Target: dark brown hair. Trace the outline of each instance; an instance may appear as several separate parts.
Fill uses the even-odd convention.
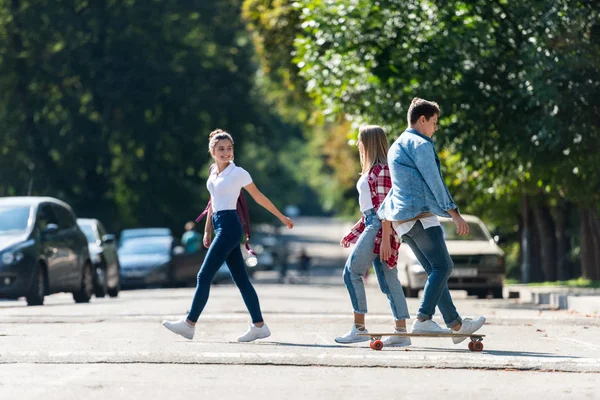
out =
[[[225,139],[229,140],[234,145],[234,141],[231,135],[227,132],[221,129],[217,129],[213,131],[212,131],[209,136],[209,151],[212,155],[212,152],[218,141]]]
[[[440,110],[439,105],[435,102],[430,101],[415,97],[412,101],[409,107],[407,115],[408,123],[411,125],[415,124],[421,116],[425,116],[428,121],[432,116],[440,114]]]

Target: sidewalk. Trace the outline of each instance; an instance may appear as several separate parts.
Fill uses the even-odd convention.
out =
[[[512,298],[519,299],[520,303],[525,304],[546,305],[553,309],[566,310],[573,312],[595,316],[600,315],[600,288],[584,288],[541,286],[535,286],[523,284],[504,285],[504,298]]]

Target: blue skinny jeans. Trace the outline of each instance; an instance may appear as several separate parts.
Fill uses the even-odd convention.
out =
[[[242,226],[236,210],[226,210],[217,212],[212,215],[212,222],[215,235],[197,277],[197,286],[187,319],[193,322],[197,321],[207,302],[209,296],[211,284],[215,274],[225,261],[235,283],[240,291],[253,323],[263,322],[258,296],[248,276],[240,247],[243,233]]]

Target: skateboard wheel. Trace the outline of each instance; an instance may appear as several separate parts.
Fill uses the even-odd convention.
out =
[[[373,348],[373,341],[370,341],[369,345],[372,350]]]
[[[468,349],[471,351],[476,351],[474,347],[474,341],[473,343],[472,341],[468,343]]]
[[[383,344],[381,340],[374,340],[376,341],[372,342],[372,348],[375,350],[381,350],[383,348]]]
[[[483,343],[479,341],[480,342],[475,342],[473,345],[474,351],[478,351],[478,352],[482,351],[484,347]]]

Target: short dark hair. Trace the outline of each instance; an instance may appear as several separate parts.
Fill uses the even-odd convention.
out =
[[[428,120],[433,116],[437,114],[438,115],[440,114],[440,110],[439,105],[435,102],[430,101],[415,97],[412,101],[409,107],[407,115],[408,123],[412,125],[417,122],[420,117],[423,116]]]

